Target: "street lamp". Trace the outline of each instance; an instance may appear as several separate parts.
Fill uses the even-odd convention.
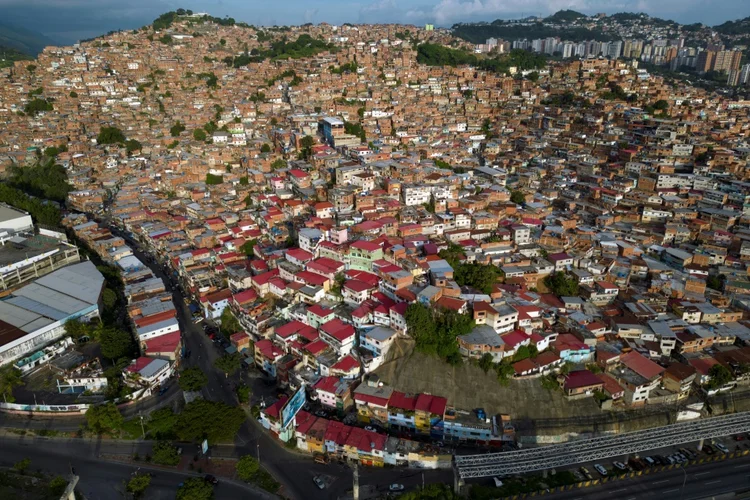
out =
[[[141,412],[139,412],[140,421],[142,429],[142,439],[145,440],[145,429],[143,419]]]
[[[260,450],[259,443],[256,443],[257,459],[259,464],[261,463],[260,454]]]

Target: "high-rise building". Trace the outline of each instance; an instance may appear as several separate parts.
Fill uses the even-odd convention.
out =
[[[626,41],[625,39],[623,46],[622,57],[627,59],[631,57],[632,45],[633,45],[632,40],[628,39]]]
[[[607,56],[612,59],[616,59],[620,57],[622,49],[622,41],[618,40],[619,41],[614,41],[610,42],[608,47]]]
[[[698,54],[696,64],[696,71],[700,73],[705,73],[713,69],[714,65],[714,61],[716,56],[716,52],[711,50],[704,50]]]
[[[741,60],[742,52],[738,50],[717,51],[712,68],[713,71],[730,73],[730,72],[739,70]]]
[[[743,65],[740,71],[739,82],[740,85],[746,85],[750,84],[750,64],[747,64]]]

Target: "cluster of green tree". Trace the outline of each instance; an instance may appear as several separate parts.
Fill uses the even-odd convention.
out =
[[[13,66],[15,61],[29,60],[33,60],[33,57],[16,49],[2,45],[0,45],[0,69]]]
[[[291,42],[285,37],[272,42],[268,49],[261,49],[253,48],[249,53],[246,51],[238,56],[230,56],[223,59],[223,62],[229,66],[237,68],[253,63],[261,62],[267,59],[279,60],[280,59],[297,59],[311,57],[322,52],[328,51],[333,52],[337,50],[335,46],[320,39],[314,38],[307,34],[302,34],[295,41]],[[271,39],[264,37],[264,41]]]
[[[555,272],[547,276],[544,280],[544,285],[553,293],[558,296],[578,296],[579,286],[577,281],[574,277],[570,276],[560,270],[559,272]]]
[[[72,187],[68,184],[66,171],[61,165],[55,164],[51,160],[28,167],[11,167],[8,183],[11,187],[19,189],[28,194],[33,196],[60,203],[64,203]]]
[[[134,473],[129,480],[126,487],[127,492],[129,492],[136,499],[142,498],[145,492],[150,485],[151,479],[151,474],[144,474]]]
[[[353,122],[346,121],[344,124],[345,133],[359,137],[362,142],[366,142],[366,133],[364,129],[361,124]]]
[[[170,129],[170,135],[173,137],[178,137],[182,132],[186,130],[186,127],[179,121],[177,121]]]
[[[252,94],[248,99],[252,102],[261,102],[265,101],[266,95],[265,97],[265,93],[261,92],[257,92]]]
[[[13,389],[25,385],[23,381],[21,371],[11,364],[0,367],[0,396],[4,402],[12,403],[16,401],[13,395]]]
[[[242,364],[242,356],[237,352],[230,354],[226,354],[221,357],[216,359],[214,363],[214,366],[221,371],[225,373],[225,377],[232,375],[237,372],[241,368]]]
[[[212,72],[206,72],[197,74],[197,78],[201,80],[205,80],[206,86],[209,88],[216,88],[218,85],[218,77]]]
[[[54,158],[63,152],[67,152],[69,150],[65,144],[60,146],[51,146],[44,149],[43,155],[48,158]]]
[[[726,275],[722,274],[717,275],[711,275],[707,278],[706,282],[706,286],[712,289],[720,291],[723,289],[724,284],[726,280]],[[698,160],[696,157],[696,161]]]
[[[202,478],[192,477],[181,483],[176,495],[176,500],[213,500],[214,497],[213,486],[210,482],[203,480]]]
[[[348,72],[353,73],[357,72],[358,66],[355,60],[351,62],[341,65],[342,66],[328,68],[332,74],[343,74]]]
[[[306,135],[300,141],[300,148],[301,146],[300,155],[301,159],[306,159],[310,157],[312,153],[312,148],[315,144],[315,140],[312,136]]]
[[[191,367],[185,369],[180,373],[179,386],[185,391],[198,391],[205,387],[208,382],[208,378],[199,367]]]
[[[485,265],[474,262],[461,262],[465,255],[461,246],[451,242],[447,248],[440,251],[439,256],[444,259],[450,264],[454,271],[454,280],[461,286],[469,286],[488,294],[491,293],[493,286],[501,275],[501,271],[497,266],[491,265]]]
[[[468,334],[474,327],[474,320],[468,315],[460,314],[453,310],[431,309],[419,303],[413,303],[406,309],[406,320],[409,333],[415,341],[415,348],[422,353],[438,356],[450,364],[455,365],[460,364],[462,360],[456,339],[457,336]]]
[[[468,498],[472,500],[490,500],[498,498],[507,498],[524,496],[551,488],[556,488],[575,484],[577,480],[571,471],[558,471],[553,474],[529,476],[531,475],[509,477],[503,478],[503,485],[500,487],[489,486],[482,484],[475,484],[471,486]]]
[[[109,324],[101,322],[84,323],[77,319],[73,319],[65,322],[65,328],[66,334],[75,340],[87,339],[99,343],[102,356],[110,360],[118,360],[124,357],[132,356],[137,350],[131,334],[128,331],[122,330],[113,324]]]
[[[198,399],[187,404],[176,421],[174,430],[179,439],[196,442],[207,438],[210,443],[225,442],[232,440],[247,417],[241,408],[222,403]]]
[[[124,143],[125,139],[125,135],[123,133],[119,128],[110,126],[103,126],[100,130],[97,136],[97,144],[113,144]]]
[[[567,108],[575,106],[580,106],[586,108],[591,106],[591,103],[584,97],[576,95],[573,91],[566,91],[561,94],[554,94],[542,101],[543,105]]]
[[[489,38],[499,38],[507,40],[517,40],[556,37],[577,42],[591,40],[608,41],[619,39],[614,33],[604,32],[598,29],[591,29],[580,27],[553,27],[539,22],[531,25],[514,23],[508,23],[502,20],[497,20],[490,24],[455,24],[452,29],[453,35],[473,43],[483,43]]]
[[[50,100],[38,98],[36,98],[26,103],[23,109],[24,113],[28,115],[35,116],[42,112],[52,111],[54,108]]]
[[[631,102],[637,100],[637,94],[627,94],[622,87],[618,84],[614,82],[610,82],[607,84],[608,90],[599,95],[601,98],[607,100],[625,100]]]
[[[59,209],[53,204],[35,197],[31,197],[20,190],[11,187],[4,183],[0,183],[0,201],[7,204],[29,213],[36,223],[49,226],[60,226],[61,214]]]
[[[399,496],[400,500],[458,500],[464,497],[462,497],[453,491],[450,485],[442,483],[433,483],[425,486],[424,488],[407,492]]]
[[[525,204],[525,196],[523,192],[519,190],[512,190],[510,200],[514,203],[518,205],[522,205]]]
[[[291,69],[288,69],[276,76],[267,80],[266,85],[271,88],[276,82],[285,78],[293,78],[297,76],[295,71]]]
[[[717,363],[710,368],[709,371],[710,381],[706,384],[706,388],[711,389],[719,389],[734,379],[731,371],[723,365]]]
[[[209,173],[206,174],[205,184],[209,185],[213,185],[222,184],[223,182],[223,176]]]
[[[238,320],[233,313],[229,307],[225,307],[221,315],[220,319],[221,323],[220,326],[220,330],[221,334],[227,337],[235,333],[243,331],[243,329]]]
[[[509,74],[510,68],[515,67],[521,70],[531,70],[544,68],[547,62],[545,56],[521,49],[515,49],[506,54],[491,58],[482,58],[463,50],[449,48],[438,44],[425,43],[418,46],[417,51],[417,62],[432,66],[448,66],[471,65],[483,70],[505,74]]]

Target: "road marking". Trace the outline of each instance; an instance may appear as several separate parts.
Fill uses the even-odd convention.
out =
[[[663,480],[651,483],[654,485],[665,483],[671,481],[668,479],[664,479],[666,480]]]
[[[704,475],[711,474],[711,472],[701,472],[703,473],[698,473],[694,474],[696,477]]]
[[[611,493],[615,493],[622,492],[628,490],[625,488],[620,489],[611,491]]]
[[[712,481],[704,483],[704,484],[708,485],[720,483],[723,481],[720,480],[715,480],[717,481]]]
[[[678,489],[667,490],[662,492],[664,494],[676,492],[680,491],[679,487]]]
[[[733,467],[736,468],[743,468],[750,467],[750,464],[742,464],[744,465],[740,465]]]

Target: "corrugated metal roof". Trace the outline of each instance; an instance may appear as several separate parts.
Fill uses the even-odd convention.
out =
[[[11,304],[6,301],[0,301],[0,317],[7,323],[25,331],[25,326],[41,316],[35,313]]]
[[[75,297],[35,283],[33,283],[14,292],[14,296],[26,297],[35,302],[50,304],[55,304],[55,308],[70,315],[88,307],[90,304],[77,299]]]
[[[38,302],[27,297],[19,296],[9,298],[6,302],[17,306],[27,310],[32,311],[51,319],[58,320],[66,318],[69,314],[43,303]]]
[[[90,305],[97,303],[104,283],[104,278],[93,263],[89,261],[85,261],[80,263],[64,267],[56,271],[37,280],[36,283],[79,299]]]

